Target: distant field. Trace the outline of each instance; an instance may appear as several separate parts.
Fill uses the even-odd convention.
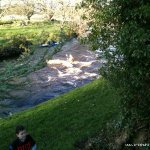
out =
[[[53,38],[57,40],[58,35],[60,31],[60,24],[55,22],[56,23],[46,22],[37,22],[33,23],[32,23],[26,26],[21,26],[16,24],[0,25],[0,45],[5,44],[7,43],[12,36],[16,35],[21,34],[27,37],[27,39],[34,43],[32,44],[37,44],[49,38]]]

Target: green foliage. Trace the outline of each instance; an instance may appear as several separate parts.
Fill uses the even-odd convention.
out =
[[[0,25],[13,24],[13,21],[11,20],[5,21],[1,21],[0,19]]]
[[[150,3],[146,0],[135,0],[137,1],[129,0],[115,0],[108,2],[104,0],[97,0],[95,1],[87,0],[83,5],[91,6],[94,10],[92,16],[93,20],[92,29],[92,33],[89,38],[90,43],[93,45],[93,49],[99,48],[104,51],[107,59],[107,63],[103,67],[101,70],[101,74],[113,83],[116,87],[120,89],[120,93],[122,96],[122,111],[127,121],[132,127],[140,122],[138,121],[141,120],[148,123],[150,119],[150,107],[149,109],[150,101],[150,60],[150,25],[149,27],[150,19]],[[111,45],[117,49],[110,53],[110,50],[107,48]]]
[[[0,139],[1,143],[0,145],[0,149],[4,150],[8,149],[8,145],[12,142],[15,137],[14,129],[17,124],[21,124],[25,125],[27,129],[36,141],[38,149],[43,150],[61,150],[59,149],[66,150],[72,150],[76,148],[74,146],[77,140],[78,142],[80,139],[87,138],[94,134],[98,131],[105,125],[108,120],[110,121],[115,118],[118,117],[118,113],[120,110],[118,106],[119,98],[115,91],[107,81],[101,78],[101,79],[95,81],[83,87],[78,88],[68,93],[56,98],[46,102],[26,111],[19,113],[8,118],[2,119],[0,121]]]
[[[9,15],[14,14],[26,16],[29,21],[30,19],[35,13],[35,5],[36,5],[33,1],[29,0],[31,1],[27,0],[23,0],[25,1],[21,1],[24,3],[11,5],[6,9],[8,9],[7,12],[8,15],[11,14]]]
[[[51,22],[38,22],[32,23],[32,22],[26,26],[18,26],[20,22],[18,19],[16,22],[16,25],[15,23],[11,25],[6,25],[0,26],[0,31],[1,29],[0,36],[0,45],[2,45],[6,43],[7,43],[8,39],[10,39],[10,37],[20,34],[23,35],[34,44],[40,44],[42,38],[44,38],[42,34],[44,30],[44,34],[46,32],[50,34],[52,33],[57,34],[59,33],[60,25],[59,23]]]
[[[29,45],[31,45],[31,41],[30,43],[25,36],[21,35],[16,35],[11,37],[9,38],[11,39],[9,39],[7,44],[3,45],[0,45],[0,57],[1,59],[5,59],[9,57],[15,57],[25,52],[25,53],[29,52]]]
[[[6,25],[0,27],[1,30],[0,35],[0,45],[7,45],[9,44],[8,41],[10,38],[11,37],[19,34],[23,35],[30,41],[34,44],[41,44],[46,43],[49,41],[55,41],[60,42],[65,41],[69,39],[73,36],[72,32],[68,27],[64,27],[63,32],[62,29],[60,31],[60,23],[58,22],[50,22],[44,21],[46,22],[36,22],[32,23],[32,22],[26,26],[20,27],[21,26],[16,26],[16,24],[10,25],[12,26]],[[21,21],[16,21],[19,22]]]

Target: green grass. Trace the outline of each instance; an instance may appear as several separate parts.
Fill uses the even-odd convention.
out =
[[[22,124],[26,126],[28,130],[34,138],[36,140],[37,146],[39,150],[71,150],[75,149],[74,144],[78,141],[91,136],[99,132],[102,127],[105,126],[106,122],[110,121],[114,119],[118,116],[119,111],[119,101],[120,99],[116,92],[107,81],[103,79],[100,79],[82,87],[76,89],[70,92],[39,105],[26,111],[19,113],[11,117],[4,119],[0,120],[0,150],[7,150],[9,144],[15,137],[14,131],[17,124]]]
[[[38,22],[40,23],[30,24],[27,26],[15,26],[14,24],[12,25],[6,25],[0,26],[0,45],[4,44],[8,43],[7,42],[10,38],[12,36],[20,34],[25,35],[28,39],[29,40],[35,44],[39,44],[41,39],[42,41],[44,37],[45,39],[48,33],[49,34],[59,34],[60,30],[60,25],[59,23],[55,23],[41,22],[42,23]]]

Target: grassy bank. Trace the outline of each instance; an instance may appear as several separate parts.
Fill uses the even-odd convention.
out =
[[[47,22],[38,22],[36,23],[32,23],[26,26],[17,26],[16,24],[8,25],[1,25],[0,28],[0,45],[4,44],[8,44],[7,43],[12,36],[21,34],[22,35],[26,36],[28,40],[29,40],[34,44],[39,44],[45,40],[49,38],[57,38],[60,31],[60,25],[59,23],[51,22],[53,23]]]
[[[26,126],[29,131],[36,141],[39,150],[71,150],[75,149],[74,144],[78,141],[86,138],[91,136],[95,134],[109,121],[117,117],[119,110],[118,104],[119,98],[114,89],[103,79],[99,79],[89,84],[84,86],[85,87],[78,88],[68,93],[49,101],[35,107],[26,111],[19,113],[11,117],[1,120],[0,121],[0,150],[7,150],[9,144],[15,137],[14,131],[17,124],[22,124]]]

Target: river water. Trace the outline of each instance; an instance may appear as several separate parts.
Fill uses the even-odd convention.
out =
[[[10,115],[12,115],[16,112],[18,112],[34,106],[55,97],[81,86],[82,86],[100,77],[99,74],[99,69],[103,64],[103,62],[97,59],[96,54],[92,51],[89,50],[89,47],[81,44],[79,42],[77,39],[73,39],[72,41],[68,42],[62,47],[61,51],[54,55],[52,59],[53,60],[46,60],[47,64],[47,66],[37,71],[31,73],[25,77],[16,80],[16,85],[23,84],[22,88],[17,90],[15,89],[9,92],[10,98],[2,101],[0,101],[0,103],[3,107],[0,108],[0,118]]]

